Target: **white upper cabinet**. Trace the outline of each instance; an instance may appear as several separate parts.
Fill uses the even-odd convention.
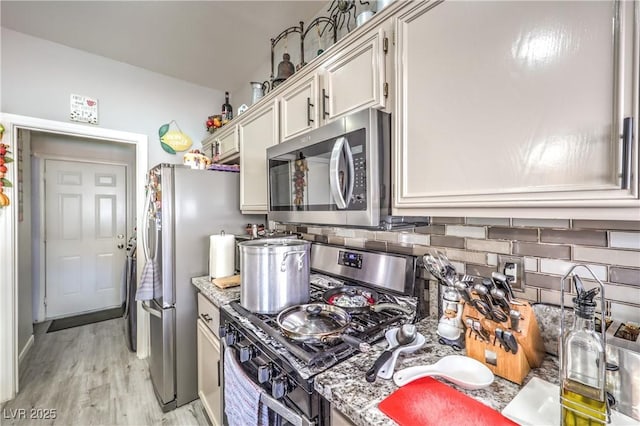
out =
[[[386,65],[389,40],[383,25],[366,33],[347,48],[336,54],[322,64],[321,73],[320,114],[324,120],[329,121],[347,114],[370,107],[381,108],[385,107],[388,88],[386,77]]]
[[[318,91],[318,74],[314,72],[307,76],[285,91],[279,96],[281,129],[281,140],[284,141],[300,135],[311,129],[318,127],[319,120],[317,95]]]
[[[286,82],[287,88],[279,95],[281,136],[282,141],[289,140],[342,116],[367,108],[386,108],[388,93],[387,69],[389,65],[389,29],[393,21],[387,20],[355,37],[351,42],[327,53],[327,58],[311,71],[303,69],[299,72],[308,72],[304,77]]]
[[[265,214],[267,210],[267,169],[266,148],[279,143],[279,131],[277,109],[278,101],[274,99],[264,104],[254,111],[245,113],[238,124],[240,149],[240,210],[246,214]]]
[[[405,7],[396,19],[396,92],[394,164],[394,214],[414,214],[511,215],[626,218],[638,215],[638,49],[638,2],[590,1],[447,1],[418,3]],[[624,130],[625,122],[636,130],[630,136]]]
[[[239,152],[239,148],[238,127],[235,125],[228,129],[220,130],[219,136],[215,140],[217,146],[219,157],[219,161],[222,162],[227,161],[232,158],[235,158]]]

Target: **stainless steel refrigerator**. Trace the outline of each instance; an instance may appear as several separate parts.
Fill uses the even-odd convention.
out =
[[[239,209],[239,173],[222,171],[196,170],[180,165],[160,164],[150,170],[147,185],[146,216],[142,243],[146,261],[152,263],[156,276],[152,299],[143,303],[143,308],[150,313],[150,355],[148,360],[151,378],[156,396],[161,407],[165,412],[197,399],[197,347],[196,336],[197,302],[196,288],[191,284],[191,278],[208,274],[209,236],[223,231],[228,234],[244,234],[247,224],[253,222],[264,222],[264,216],[242,215]]]

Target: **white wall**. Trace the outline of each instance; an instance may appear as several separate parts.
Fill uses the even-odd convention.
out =
[[[32,294],[32,276],[31,272],[32,262],[31,240],[32,242],[30,200],[31,192],[30,134],[23,132],[18,136],[22,147],[22,159],[21,163],[22,177],[22,182],[15,182],[17,189],[22,188],[22,202],[15,201],[22,205],[22,212],[18,211],[18,308],[18,353],[22,353],[33,333]],[[18,165],[18,154],[15,149],[13,153],[14,160]],[[16,198],[21,197],[16,190]]]
[[[175,119],[184,133],[190,136],[194,143],[193,148],[200,148],[202,138],[207,136],[205,122],[208,116],[218,112],[224,100],[224,92],[199,86],[65,46],[2,28],[0,43],[2,70],[1,74],[0,111],[10,113],[65,122],[69,122],[69,98],[72,93],[99,99],[99,127],[144,134],[149,136],[149,166],[162,162],[173,163],[182,163],[182,154],[171,155],[162,150],[158,137],[159,126]],[[166,60],[172,60],[168,51]]]

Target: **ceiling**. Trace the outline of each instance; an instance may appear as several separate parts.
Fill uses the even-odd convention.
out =
[[[328,5],[328,1],[188,1],[14,1],[0,0],[2,26],[17,31],[200,85],[220,90],[232,90],[246,84],[259,68],[270,62],[270,39],[276,37],[281,31],[302,21],[308,21]]]

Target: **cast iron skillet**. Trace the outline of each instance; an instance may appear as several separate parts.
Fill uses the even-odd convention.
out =
[[[384,310],[396,310],[410,315],[414,312],[409,308],[393,303],[378,303],[380,298],[379,294],[375,291],[365,287],[355,286],[340,286],[328,290],[323,293],[323,300],[329,305],[341,308],[352,314],[357,314],[371,311],[378,312]]]

